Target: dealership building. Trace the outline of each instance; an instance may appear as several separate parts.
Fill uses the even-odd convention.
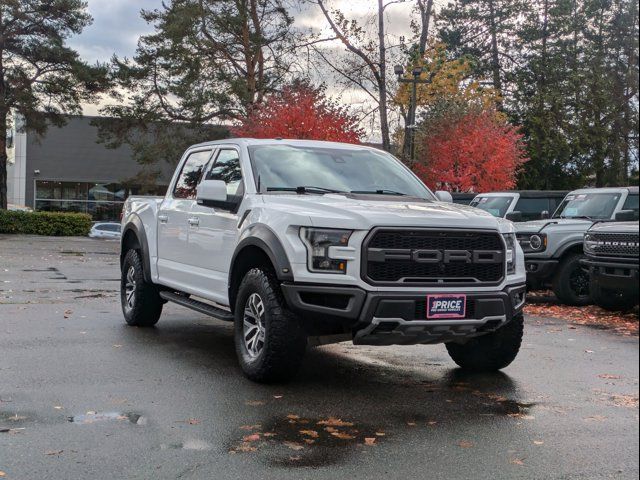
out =
[[[174,167],[166,162],[160,162],[153,167],[161,169],[155,185],[141,187],[130,180],[141,174],[143,168],[135,159],[129,146],[124,145],[118,148],[111,149],[98,142],[98,129],[91,124],[93,117],[70,116],[63,127],[50,126],[44,135],[40,137],[21,128],[19,117],[8,134],[8,203],[32,208],[39,211],[60,211],[89,213],[95,220],[113,220],[118,218],[124,201],[129,195],[141,193],[163,195],[172,176]]]

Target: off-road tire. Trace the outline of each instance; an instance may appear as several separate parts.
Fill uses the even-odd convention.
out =
[[[270,271],[258,268],[253,268],[245,275],[239,287],[235,307],[235,346],[240,365],[245,376],[253,381],[263,383],[282,382],[290,379],[297,373],[306,349],[307,338],[294,314],[288,310],[275,275]],[[255,356],[251,356],[245,341],[244,332],[245,309],[251,294],[257,294],[262,301],[264,306],[263,322],[264,328],[264,340],[261,351]]]
[[[581,254],[571,254],[564,259],[560,264],[553,280],[553,291],[560,302],[566,305],[575,306],[584,306],[591,303],[591,297],[589,293],[589,275],[580,262],[585,256]],[[579,282],[582,287],[582,291],[575,290],[575,282]]]
[[[623,312],[631,310],[634,306],[638,304],[638,298],[628,295],[622,294],[615,290],[604,289],[598,284],[594,282],[591,282],[590,289],[591,296],[593,303],[602,308],[609,311],[619,311]]]
[[[524,328],[524,321],[523,314],[518,314],[509,323],[494,332],[473,338],[464,344],[451,342],[446,344],[447,351],[454,362],[463,369],[476,372],[486,372],[497,371],[506,367],[514,361],[520,349]]]
[[[126,253],[122,267],[120,291],[121,303],[123,313],[126,323],[131,326],[144,327],[152,327],[157,323],[160,317],[164,303],[160,296],[156,286],[145,281],[142,260],[138,251],[133,248]],[[131,269],[135,283],[134,292],[134,299],[131,307],[128,303],[127,294],[128,275]]]

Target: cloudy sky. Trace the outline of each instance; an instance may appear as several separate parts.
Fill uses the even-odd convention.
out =
[[[69,43],[89,62],[107,62],[114,53],[121,57],[134,55],[139,36],[152,32],[150,27],[140,17],[140,9],[153,9],[162,7],[162,0],[88,0],[89,12],[94,19],[93,24],[84,30],[82,34],[71,39]],[[295,26],[305,30],[324,31],[329,36],[325,20],[318,7],[296,0],[289,0],[292,14],[295,18]],[[326,72],[319,81],[328,83],[328,93],[339,101],[362,111],[372,111],[368,97],[361,90],[344,88],[331,79],[326,77]],[[408,35],[409,18],[413,2],[395,3],[386,10],[387,30],[393,36]],[[372,0],[326,0],[330,7],[338,8],[349,17],[362,21],[366,17],[371,18],[372,8],[377,3]],[[88,115],[96,115],[103,103],[96,105],[86,105],[83,112]],[[364,125],[375,120],[375,116],[368,116],[363,119],[363,127],[371,131],[373,125]],[[331,44],[322,44],[324,48],[344,48],[338,43]]]

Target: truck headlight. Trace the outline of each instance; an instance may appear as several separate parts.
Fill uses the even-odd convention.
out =
[[[301,227],[300,230],[300,238],[305,245],[307,250],[307,263],[309,271],[313,272],[346,274],[346,261],[343,259],[331,258],[330,251],[331,247],[346,247],[353,231],[347,230]]]
[[[506,252],[507,274],[514,274],[516,270],[516,241],[517,243],[516,235],[512,233],[507,234],[503,234],[505,241],[507,247]]]
[[[534,234],[518,234],[517,238],[522,248],[525,253],[537,253],[545,251],[547,247],[547,236],[542,233],[538,233]]]
[[[584,237],[583,249],[585,253],[590,254],[595,254],[596,252],[596,247],[598,246],[598,242],[594,235],[592,234],[587,233]]]

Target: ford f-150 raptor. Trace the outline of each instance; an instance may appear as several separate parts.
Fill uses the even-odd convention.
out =
[[[255,381],[281,381],[296,373],[307,345],[349,340],[356,344],[376,345],[445,343],[451,357],[461,367],[479,372],[507,367],[517,356],[523,332],[522,308],[525,300],[525,274],[523,253],[516,240],[513,224],[471,207],[454,205],[448,192],[431,192],[409,169],[388,153],[364,146],[312,141],[235,139],[194,145],[183,154],[164,198],[130,197],[123,207],[121,251],[121,304],[127,324],[143,327],[156,325],[165,302],[170,301],[235,324],[235,347],[244,374]]]

